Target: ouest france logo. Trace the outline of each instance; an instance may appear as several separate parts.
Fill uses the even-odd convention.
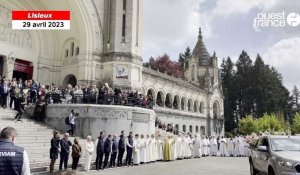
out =
[[[264,13],[262,12],[257,14],[253,21],[253,26],[256,31],[260,31],[261,28],[272,27],[287,27],[285,26],[297,27],[300,23],[300,16],[299,14],[294,12],[290,13],[287,14],[286,12],[282,11],[283,12],[269,13]]]

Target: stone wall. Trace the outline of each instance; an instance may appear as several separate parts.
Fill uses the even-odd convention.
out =
[[[98,136],[100,131],[104,131],[108,134],[120,134],[121,130],[124,130],[126,134],[131,131],[134,133],[145,134],[155,134],[155,112],[152,110],[140,108],[132,107],[119,106],[109,105],[100,105],[78,104],[51,104],[47,106],[46,117],[47,115],[46,123],[51,126],[63,131],[69,130],[69,126],[65,125],[65,117],[67,117],[72,109],[74,109],[76,113],[79,113],[79,115],[76,119],[76,127],[75,136],[81,136],[85,137],[90,134],[94,138]]]

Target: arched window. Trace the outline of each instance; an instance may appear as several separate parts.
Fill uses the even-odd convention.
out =
[[[203,114],[204,112],[204,103],[202,102],[200,103],[199,112]]]
[[[173,103],[173,108],[175,109],[179,109],[180,107],[179,101],[179,97],[177,94],[174,98]]]
[[[163,92],[159,91],[157,94],[156,103],[158,106],[163,106]]]
[[[196,126],[196,133],[200,132],[199,131],[199,126]]]
[[[192,133],[193,131],[193,126],[191,124],[189,127],[189,132]]]
[[[172,108],[172,99],[170,98],[172,98],[170,93],[168,93],[166,97],[165,104],[166,107],[168,108]]]
[[[75,55],[78,56],[79,54],[79,47],[76,47],[76,51]]]
[[[181,103],[181,110],[185,110],[185,106],[186,106],[185,102],[185,98],[183,97],[182,96]]]
[[[67,48],[65,51],[65,58],[68,58],[69,54],[69,50]]]
[[[74,42],[72,42],[71,45],[71,55],[73,58],[74,54]]]
[[[213,104],[213,117],[216,118],[220,116],[220,106],[218,101],[215,101]]]

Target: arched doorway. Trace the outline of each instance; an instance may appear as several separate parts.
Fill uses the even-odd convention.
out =
[[[67,76],[66,76],[63,82],[63,86],[65,87],[69,84],[72,85],[73,88],[76,84],[77,86],[77,80],[75,76],[71,74]]]
[[[170,93],[169,92],[166,96],[165,105],[167,108],[172,108],[172,97]]]
[[[176,94],[173,101],[173,108],[176,109],[180,109],[179,98],[178,94],[177,96]]]
[[[156,103],[158,106],[162,106],[163,108],[164,104],[164,102],[163,104],[164,100],[163,98],[164,96],[163,92],[159,91],[157,94]]]
[[[186,98],[184,97],[182,97],[181,102],[181,110],[187,110],[185,109],[186,107]]]

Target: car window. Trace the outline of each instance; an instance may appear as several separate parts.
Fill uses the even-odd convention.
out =
[[[257,143],[256,147],[258,148],[260,146],[267,146],[265,147],[269,148],[268,139],[266,138],[263,138],[259,139],[259,141]]]
[[[275,151],[300,151],[300,139],[298,138],[299,139],[291,138],[275,138],[271,140],[272,148]]]

